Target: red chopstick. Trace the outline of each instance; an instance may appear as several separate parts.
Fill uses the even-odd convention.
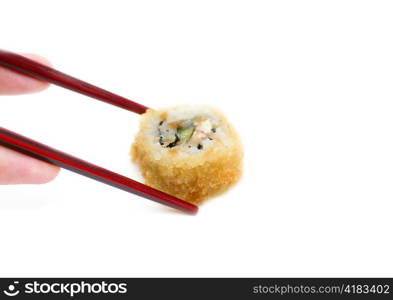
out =
[[[59,166],[63,168],[118,188],[171,207],[190,213],[194,214],[198,211],[198,207],[185,201],[172,196],[126,177],[85,161],[8,130],[4,128],[0,127],[0,144],[6,147],[30,156]],[[137,113],[144,113],[148,107],[139,104],[67,75],[54,69],[35,62],[22,56],[5,51],[0,50],[0,64],[8,68],[32,77],[55,84],[60,86],[103,101]]]
[[[142,115],[148,108],[142,105],[110,92],[88,83],[68,75],[57,70],[34,61],[18,54],[3,50],[0,49],[0,65],[6,67],[15,71],[34,78],[54,84],[59,86],[85,95],[102,101],[122,108]]]
[[[72,156],[68,154],[52,148],[23,136],[10,131],[4,128],[0,127],[0,145],[10,148],[17,151],[72,171],[99,181],[141,196],[167,205],[187,212],[196,213],[198,209],[196,206],[138,182],[130,179],[126,177],[80,159]]]

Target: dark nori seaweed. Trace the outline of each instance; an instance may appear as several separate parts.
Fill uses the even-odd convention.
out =
[[[172,142],[165,147],[171,148],[175,147],[180,139],[179,138],[179,137],[176,133],[175,136],[175,141]]]

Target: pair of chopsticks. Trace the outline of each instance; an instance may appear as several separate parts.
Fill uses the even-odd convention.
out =
[[[177,209],[190,213],[196,213],[199,207],[126,177],[85,161],[8,130],[4,128],[0,127],[0,145],[4,146],[40,160],[45,161],[77,173],[123,190]],[[51,83],[122,108],[142,115],[148,108],[147,107],[73,77],[47,66],[41,64],[22,56],[8,51],[0,50],[0,65],[17,72],[37,79]]]

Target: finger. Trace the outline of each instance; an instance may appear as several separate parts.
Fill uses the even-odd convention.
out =
[[[55,178],[59,172],[59,168],[51,164],[34,159],[4,147],[0,145],[0,184],[40,184],[49,182]]]
[[[45,82],[35,79],[8,69],[4,67],[0,66],[0,94],[7,95],[14,95],[28,93],[32,93],[44,90],[50,85]],[[24,54],[22,55],[31,59],[46,65],[51,65],[48,60],[40,56],[33,54]]]

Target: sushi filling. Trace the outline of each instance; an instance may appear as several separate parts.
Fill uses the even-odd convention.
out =
[[[158,128],[159,138],[159,142],[161,146],[167,148],[171,148],[187,144],[189,148],[195,148],[199,150],[203,150],[206,141],[212,141],[213,137],[216,132],[216,128],[215,128],[210,120],[206,119],[202,120],[191,120],[176,122],[169,123],[164,120],[159,123]]]

